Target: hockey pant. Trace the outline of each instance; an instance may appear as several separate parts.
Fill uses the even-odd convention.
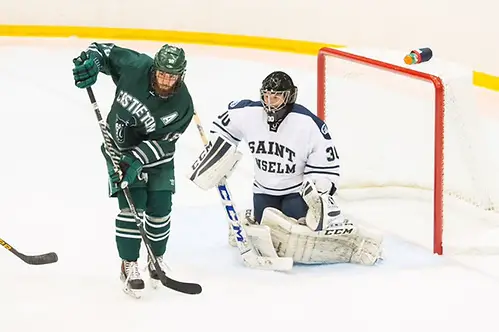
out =
[[[305,217],[308,210],[308,208],[305,202],[299,193],[292,193],[287,195],[279,196],[275,196],[264,194],[253,194],[253,211],[255,220],[259,223],[261,222],[264,209],[269,207],[277,209],[282,212],[287,216],[293,218],[297,220],[303,217]]]

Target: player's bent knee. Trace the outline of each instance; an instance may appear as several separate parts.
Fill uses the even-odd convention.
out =
[[[168,190],[163,190],[159,191],[150,191],[148,195],[148,199],[147,203],[146,214],[151,217],[155,217],[160,218],[170,215],[172,208],[172,199],[173,193]]]
[[[131,210],[130,208],[121,208],[119,214],[121,216],[134,217],[134,215]],[[144,215],[144,211],[142,209],[138,209],[136,210],[139,217],[143,216]]]

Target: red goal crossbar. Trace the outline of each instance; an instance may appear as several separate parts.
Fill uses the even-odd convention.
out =
[[[444,187],[443,183],[444,177],[444,116],[445,112],[444,93],[444,85],[439,77],[423,72],[366,57],[333,48],[324,47],[319,50],[317,61],[317,115],[323,120],[327,122],[326,99],[326,67],[327,57],[331,57],[345,61],[354,62],[360,65],[372,67],[410,78],[425,81],[433,84],[435,90],[434,111],[435,115],[434,142],[434,180],[433,197],[434,201],[433,214],[433,252],[440,255],[443,255],[443,203]]]

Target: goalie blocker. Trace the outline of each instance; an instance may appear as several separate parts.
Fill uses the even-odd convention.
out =
[[[192,166],[192,172],[189,179],[202,189],[207,190],[214,187],[224,178],[228,178],[239,161],[242,157],[242,153],[236,150],[236,146],[219,136],[214,142],[210,141]]]

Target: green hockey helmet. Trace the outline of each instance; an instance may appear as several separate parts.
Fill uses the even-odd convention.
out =
[[[156,94],[160,97],[167,98],[174,94],[181,85],[184,79],[187,63],[184,50],[182,48],[167,44],[164,44],[161,48],[155,55],[152,68],[152,86]]]

